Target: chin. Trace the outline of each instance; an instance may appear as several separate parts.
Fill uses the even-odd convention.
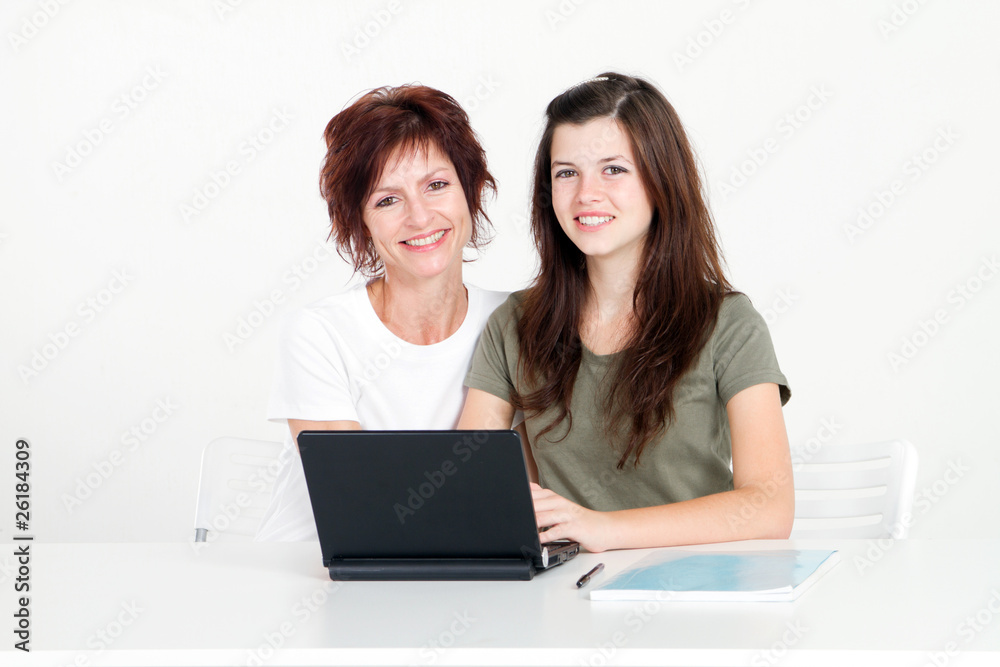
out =
[[[609,249],[600,244],[588,243],[579,243],[574,245],[587,257],[600,257],[610,253]]]
[[[434,262],[426,264],[412,267],[411,274],[418,278],[425,279],[433,279],[445,274],[452,265],[452,262]]]

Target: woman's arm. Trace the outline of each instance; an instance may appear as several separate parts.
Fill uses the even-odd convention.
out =
[[[300,432],[307,430],[319,430],[323,431],[344,430],[362,430],[360,424],[355,421],[346,420],[336,421],[309,421],[305,420],[289,419],[288,423],[293,439],[297,443],[297,438]]]
[[[602,551],[610,549],[670,546],[754,539],[783,539],[789,536],[794,515],[794,492],[790,456],[777,384],[767,383],[750,387],[736,394],[726,406],[731,432],[734,479],[734,490],[667,505],[610,512],[599,512],[584,508],[546,489],[532,485],[538,526],[550,526],[545,539],[573,538],[590,551]]]
[[[457,427],[459,430],[496,429],[510,429],[515,412],[513,406],[507,401],[485,391],[469,387],[462,414]],[[518,426],[513,429],[519,433],[529,476],[531,482],[537,482],[538,477],[537,468],[532,455],[526,430],[525,423],[521,422]]]
[[[538,470],[531,451],[530,444],[526,430],[526,422],[523,421],[512,429],[519,433],[521,439],[522,447],[524,453],[525,461],[530,482],[537,484],[538,480]]]
[[[461,416],[457,428],[461,430],[485,430],[510,429],[515,411],[512,405],[507,401],[485,391],[469,387]]]

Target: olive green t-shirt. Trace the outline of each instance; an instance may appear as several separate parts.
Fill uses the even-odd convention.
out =
[[[602,422],[604,394],[617,355],[595,355],[585,347],[571,398],[572,429],[567,435],[568,418],[543,437],[538,434],[559,413],[555,406],[526,419],[526,428],[542,486],[592,510],[608,511],[660,505],[686,500],[732,489],[731,444],[726,403],[744,388],[763,383],[778,383],[782,405],[791,397],[786,379],[779,369],[766,323],[744,294],[730,294],[723,301],[713,332],[691,368],[683,375],[673,391],[675,418],[658,438],[647,444],[637,468],[631,458],[620,472],[617,468],[622,438],[610,445]],[[522,395],[529,392],[518,370],[519,351],[515,318],[520,316],[523,292],[514,293],[492,314],[478,344],[465,384],[509,401],[514,386]]]

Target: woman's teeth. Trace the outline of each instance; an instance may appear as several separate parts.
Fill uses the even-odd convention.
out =
[[[444,229],[429,236],[417,239],[413,239],[405,241],[403,243],[410,246],[422,246],[432,244],[441,239],[445,233]]]
[[[578,219],[581,224],[585,226],[595,226],[606,223],[613,219],[614,216],[580,216]]]

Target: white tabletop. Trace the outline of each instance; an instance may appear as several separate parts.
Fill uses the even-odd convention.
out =
[[[8,629],[0,653],[2,665],[279,665],[392,664],[396,665],[505,664],[586,665],[846,665],[1000,665],[1000,541],[759,541],[706,546],[701,549],[839,548],[842,562],[794,603],[593,602],[573,583],[596,562],[606,562],[605,578],[645,556],[647,550],[587,554],[525,582],[331,582],[322,564],[317,544],[31,544],[30,654],[12,649],[16,638]],[[10,620],[17,606],[10,571],[3,582],[3,615]]]

